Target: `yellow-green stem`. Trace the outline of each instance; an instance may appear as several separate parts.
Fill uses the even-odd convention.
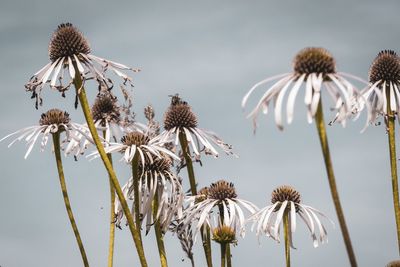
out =
[[[388,135],[389,150],[390,154],[391,177],[392,187],[393,201],[395,216],[397,234],[397,238],[399,253],[400,255],[400,215],[399,194],[398,181],[397,166],[397,162],[395,142],[395,116],[393,112],[390,108],[390,90],[389,86],[386,87],[387,107],[387,117],[386,119]]]
[[[184,157],[186,162],[186,166],[188,174],[190,185],[192,195],[197,195],[197,191],[195,177],[194,173],[193,164],[190,154],[190,150],[186,136],[184,132],[180,131],[179,134],[179,138],[182,151]],[[208,267],[212,267],[212,258],[211,245],[210,230],[208,226],[202,226],[201,231],[201,233],[206,233],[205,236],[202,234],[201,235],[203,247],[206,258],[207,264]],[[206,227],[206,230],[204,231],[203,227]]]
[[[229,243],[225,246],[227,246],[226,251],[227,267],[231,267],[232,265],[231,257],[232,257],[230,248],[230,244]]]
[[[141,220],[140,209],[139,188],[139,180],[140,180],[138,167],[139,161],[139,154],[140,153],[136,152],[131,162],[132,170],[134,197],[134,213],[135,217],[136,229],[138,229],[140,239],[142,240],[141,233]]]
[[[60,148],[60,136],[59,132],[53,134],[53,139],[55,156],[57,165],[58,174],[64,201],[68,216],[75,236],[81,255],[83,262],[85,267],[88,267],[89,265],[85,250],[79,233],[78,228],[75,221],[70,203],[68,195],[67,190],[64,173],[62,163]]]
[[[345,220],[345,217],[341,205],[339,195],[336,184],[329,148],[326,130],[324,121],[322,105],[322,100],[320,100],[317,111],[315,117],[317,130],[318,132],[323,155],[329,183],[331,194],[333,200],[341,230],[350,263],[352,267],[356,267],[357,265],[356,259],[351,242],[350,236],[348,230]]]
[[[110,223],[109,238],[109,242],[108,263],[108,267],[112,267],[113,265],[114,250],[115,234],[115,212],[114,207],[115,209],[115,190],[111,179],[109,175],[110,195]],[[112,160],[112,155],[108,152],[107,155],[112,166],[113,163]],[[103,138],[105,138],[106,134],[105,130],[104,132],[103,130]]]
[[[145,256],[138,229],[135,227],[132,215],[130,211],[126,200],[124,196],[118,180],[111,164],[108,158],[100,139],[96,128],[94,124],[92,115],[91,115],[89,103],[88,103],[85,90],[83,86],[81,77],[77,68],[76,63],[74,63],[76,73],[74,83],[76,90],[86,121],[94,142],[105,167],[108,173],[114,187],[117,195],[122,207],[124,214],[126,217],[128,226],[132,235],[136,248],[140,262],[142,267],[147,267],[148,265]]]
[[[224,243],[222,243],[220,244],[221,248],[221,267],[225,267],[226,266],[225,262],[226,264],[226,246],[228,246]]]
[[[158,219],[156,219],[158,207],[158,192],[156,191],[153,202],[153,217],[155,221],[154,227],[156,238],[157,244],[160,260],[161,267],[168,267],[166,254],[163,237],[163,234],[161,230],[161,227],[160,223]]]
[[[284,230],[285,247],[285,251],[286,267],[290,267],[290,242],[289,237],[289,216],[288,211],[285,211],[283,218]]]

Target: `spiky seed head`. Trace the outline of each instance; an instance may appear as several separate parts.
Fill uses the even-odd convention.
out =
[[[301,201],[301,196],[299,192],[297,191],[292,187],[287,185],[284,185],[277,188],[272,192],[271,199],[272,204],[276,203],[277,202],[291,201],[297,204],[299,204]]]
[[[294,61],[294,71],[298,74],[306,74],[307,76],[312,73],[323,74],[324,79],[329,79],[325,76],[328,74],[332,74],[336,72],[336,66],[335,60],[329,51],[323,48],[317,47],[308,47],[303,49],[295,56]]]
[[[121,138],[121,142],[125,145],[130,146],[134,145],[137,146],[147,145],[149,143],[150,139],[148,136],[140,132],[134,131],[135,132],[130,132],[125,135]]]
[[[400,267],[400,260],[394,260],[396,261],[392,261],[387,264],[386,267]]]
[[[208,189],[208,197],[212,199],[224,200],[227,199],[232,199],[237,197],[236,191],[233,183],[225,181],[226,180],[221,180],[214,183],[212,183]]]
[[[49,46],[49,56],[51,61],[53,62],[62,57],[71,57],[74,55],[78,55],[81,53],[85,54],[89,54],[91,50],[88,42],[80,31],[70,23],[61,23],[58,27],[53,34]]]
[[[117,98],[107,94],[108,95],[101,95],[97,96],[95,101],[92,107],[92,111],[93,119],[96,121],[101,121],[101,125],[104,126],[106,125],[106,120],[107,122],[111,122],[118,123],[120,120],[120,109],[117,103]]]
[[[46,112],[41,114],[41,119],[40,117],[39,123],[41,126],[48,125],[56,124],[57,125],[63,125],[61,124],[67,125],[70,121],[69,115],[67,112],[59,110],[60,109],[51,109]]]
[[[394,51],[390,50],[382,50],[377,56],[374,60],[370,68],[369,73],[369,80],[371,83],[375,83],[379,81],[385,82],[392,82],[396,84],[400,84],[400,59]]]
[[[208,187],[204,187],[198,191],[195,201],[197,203],[201,202],[207,199],[209,194],[209,190]]]
[[[193,112],[190,106],[185,102],[181,102],[176,104],[171,104],[164,116],[164,127],[167,131],[175,127],[193,128],[197,127],[198,124],[196,115]]]
[[[213,235],[212,239],[216,242],[222,244],[226,244],[237,243],[237,242],[234,229],[228,226],[223,225],[218,227],[213,230]]]
[[[144,167],[144,171],[147,172],[156,173],[166,175],[170,170],[172,163],[169,157],[165,157],[159,158],[157,157],[151,161],[149,160],[145,162]],[[138,170],[140,173],[143,169],[143,164],[140,160]]]

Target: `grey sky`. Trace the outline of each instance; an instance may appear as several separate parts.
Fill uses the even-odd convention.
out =
[[[240,107],[241,98],[253,84],[269,76],[290,71],[293,56],[305,46],[324,46],[335,56],[339,71],[348,72],[366,79],[371,61],[382,48],[399,51],[400,31],[398,16],[400,1],[251,1],[156,1],[152,3],[140,1],[1,1],[0,18],[0,71],[2,86],[0,136],[36,123],[41,113],[52,107],[66,108],[76,122],[84,121],[79,111],[73,111],[74,93],[69,91],[66,100],[53,91],[45,90],[43,107],[36,111],[23,86],[29,77],[48,62],[47,48],[50,36],[59,23],[69,21],[76,25],[90,41],[93,54],[143,69],[135,77],[135,111],[141,121],[143,106],[152,103],[160,120],[169,102],[168,95],[178,93],[191,104],[199,119],[200,127],[214,130],[227,142],[233,145],[240,158],[236,159],[222,156],[218,159],[203,158],[204,167],[195,166],[200,187],[222,178],[233,181],[241,198],[249,200],[262,208],[269,200],[271,191],[278,185],[289,184],[300,190],[304,202],[322,211],[335,221],[336,229],[328,225],[329,243],[314,250],[306,226],[300,225],[294,236],[293,266],[349,266],[330,195],[315,126],[307,124],[305,110],[299,97],[296,107],[294,123],[281,132],[275,127],[273,116],[260,116],[257,134],[253,135],[251,124]],[[21,142],[8,149],[5,143],[1,143],[2,181],[0,196],[2,218],[0,222],[0,266],[5,267],[36,266],[80,266],[81,261],[66,214],[59,186],[54,159],[50,147],[42,154],[36,146],[28,160],[23,159],[25,148]],[[360,266],[382,266],[398,256],[392,203],[387,141],[384,127],[371,127],[363,134],[359,134],[365,119],[364,115],[356,123],[349,121],[347,128],[336,125],[329,127],[328,132],[334,165],[347,221]],[[107,257],[109,200],[107,176],[100,161],[87,162],[83,157],[77,162],[65,157],[65,171],[73,209],[92,266],[105,266]],[[284,246],[262,237],[260,246],[253,234],[249,231],[233,251],[234,266],[284,266]],[[117,231],[115,266],[131,266],[138,262],[129,230]],[[170,266],[189,266],[175,238],[167,235],[167,252]],[[153,234],[146,237],[145,246],[150,266],[159,266]],[[129,169],[121,163],[117,168],[121,183],[129,177]],[[200,267],[205,265],[199,243],[194,253]],[[260,90],[252,98],[247,112],[261,94]],[[215,264],[219,264],[219,248],[215,247]],[[330,114],[325,104],[327,119]],[[96,93],[93,85],[92,96]]]

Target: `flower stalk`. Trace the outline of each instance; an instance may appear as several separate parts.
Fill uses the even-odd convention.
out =
[[[326,130],[324,121],[322,105],[322,100],[320,99],[315,117],[317,130],[319,137],[323,155],[329,183],[331,194],[334,204],[338,218],[346,248],[349,260],[352,267],[356,267],[357,265],[356,258],[353,249],[350,237],[347,226],[345,221],[345,217],[341,205],[339,195],[336,184],[333,167],[330,154]]]
[[[145,256],[143,247],[138,230],[135,226],[132,215],[130,211],[126,200],[124,196],[118,180],[111,164],[98,135],[97,130],[94,124],[90,109],[89,103],[88,103],[85,90],[83,86],[82,79],[77,68],[76,63],[74,63],[75,73],[76,73],[75,78],[73,81],[76,89],[76,94],[78,95],[79,99],[86,121],[94,142],[109,176],[116,191],[116,193],[120,202],[124,213],[127,219],[128,226],[131,232],[136,248],[140,262],[143,267],[147,267],[148,265]]]
[[[133,182],[134,198],[134,212],[135,218],[136,228],[138,231],[139,237],[142,243],[141,230],[141,226],[140,209],[139,188],[139,165],[138,167],[139,161],[139,153],[136,151],[131,163],[132,171]]]
[[[286,267],[290,267],[291,266],[290,259],[290,244],[289,227],[289,217],[288,210],[286,210],[283,217],[284,234],[285,246],[285,251]]]
[[[163,237],[163,233],[162,233],[160,224],[158,219],[155,219],[155,223],[154,226],[157,244],[160,260],[161,267],[168,267],[167,259],[166,254]],[[155,196],[153,202],[153,218],[156,218],[158,209],[158,194],[156,190]]]
[[[220,244],[221,248],[221,267],[225,267],[226,266],[225,262],[226,264],[226,249],[227,245],[226,243],[222,243]]]
[[[179,139],[183,155],[185,159],[188,174],[190,185],[191,192],[193,196],[197,195],[197,191],[195,178],[192,159],[191,159],[189,146],[188,143],[185,133],[181,132],[179,134]],[[204,233],[203,228],[204,227],[206,227],[205,235],[201,235],[203,246],[204,252],[206,257],[207,265],[208,267],[212,267],[212,258],[211,245],[210,230],[208,226],[202,226],[201,232]]]
[[[88,267],[89,265],[85,250],[76,224],[71,207],[68,195],[67,190],[64,173],[62,163],[60,148],[60,134],[61,133],[57,132],[53,134],[54,149],[59,179],[60,183],[64,201],[65,205],[71,225],[80,251],[83,262],[85,267]]]
[[[399,194],[398,182],[397,167],[397,162],[395,142],[395,117],[394,113],[391,109],[390,98],[390,88],[387,84],[385,90],[386,90],[387,106],[387,110],[386,123],[388,135],[389,152],[390,156],[391,175],[392,189],[393,197],[393,201],[395,216],[396,223],[397,237],[399,253],[400,255],[400,217]]]

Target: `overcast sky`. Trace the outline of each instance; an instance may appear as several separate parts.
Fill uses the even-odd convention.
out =
[[[36,111],[29,94],[25,92],[24,85],[32,75],[49,61],[47,48],[52,32],[61,22],[71,22],[83,32],[90,42],[93,54],[143,69],[135,75],[135,111],[141,121],[143,107],[152,103],[160,120],[169,102],[168,95],[178,93],[191,104],[198,117],[200,127],[215,131],[227,142],[233,145],[239,159],[223,156],[218,159],[203,157],[203,167],[195,167],[200,187],[222,178],[233,181],[240,197],[262,207],[269,203],[272,190],[279,185],[288,184],[294,186],[302,195],[303,202],[322,211],[336,222],[335,228],[327,223],[329,243],[314,249],[307,228],[301,223],[293,237],[297,250],[292,252],[292,266],[348,266],[348,261],[330,194],[315,126],[307,123],[305,110],[300,97],[296,106],[294,123],[281,132],[275,127],[273,115],[260,116],[258,132],[253,136],[252,125],[240,107],[241,98],[253,84],[269,76],[291,71],[293,56],[306,46],[323,46],[336,57],[338,70],[367,79],[370,63],[381,49],[400,50],[399,1],[323,1],[319,0],[271,1],[155,1],[151,4],[143,1],[48,1],[5,0],[0,3],[0,73],[2,90],[0,120],[0,137],[23,127],[37,124],[41,113],[55,107],[67,110],[75,122],[84,122],[79,110],[73,110],[74,93],[70,91],[65,99],[53,91],[45,90],[43,107]],[[37,146],[28,159],[24,160],[25,144],[19,143],[8,149],[6,143],[0,143],[0,158],[3,184],[0,188],[0,267],[40,266],[81,266],[81,259],[66,214],[57,175],[55,161],[50,146],[41,154]],[[346,129],[337,124],[327,129],[340,195],[359,266],[381,266],[398,257],[392,202],[387,137],[383,125],[370,127],[360,135],[365,119],[364,115],[356,122],[349,122]],[[83,156],[78,162],[65,158],[65,172],[73,210],[92,266],[105,266],[107,260],[109,201],[108,178],[100,161],[87,162]],[[259,245],[253,233],[249,231],[233,250],[233,266],[284,266],[284,246],[264,237]],[[115,266],[137,266],[138,260],[128,228],[116,233]],[[176,239],[168,233],[166,238],[169,266],[190,266]],[[150,234],[144,241],[150,267],[159,265],[154,235]],[[123,183],[129,178],[129,168],[122,163],[117,166],[119,180]],[[198,267],[204,266],[203,253],[199,242],[194,252]],[[261,88],[250,101],[250,108],[263,93]],[[219,265],[219,248],[214,246],[215,266]],[[89,87],[92,98],[95,94],[95,86]],[[325,104],[327,118],[333,115]]]

